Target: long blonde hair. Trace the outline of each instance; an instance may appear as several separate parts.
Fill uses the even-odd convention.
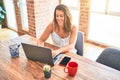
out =
[[[62,10],[64,14],[64,25],[63,29],[65,33],[67,33],[71,32],[72,21],[72,17],[70,12],[68,8],[66,8],[68,7],[62,4],[61,4],[57,6],[56,7],[54,13],[54,17],[53,21],[55,28],[57,27],[59,27],[56,19],[56,10]],[[60,28],[58,28],[58,29],[59,29]]]

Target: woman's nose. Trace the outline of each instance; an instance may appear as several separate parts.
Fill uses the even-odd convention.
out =
[[[61,19],[59,15],[58,19]]]

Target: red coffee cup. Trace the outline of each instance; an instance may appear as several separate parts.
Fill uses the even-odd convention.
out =
[[[64,68],[64,72],[69,74],[71,76],[75,76],[77,72],[78,68],[78,63],[74,62],[69,62],[67,66]]]

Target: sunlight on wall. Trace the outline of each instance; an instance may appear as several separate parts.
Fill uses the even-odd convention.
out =
[[[14,8],[14,4],[13,1],[15,0],[3,0],[4,2],[5,7],[6,11],[7,15],[6,13],[7,19],[7,25],[8,27],[13,29],[17,31],[16,17]]]

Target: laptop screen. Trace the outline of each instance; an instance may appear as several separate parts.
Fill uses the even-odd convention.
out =
[[[25,43],[21,43],[24,51],[27,58],[34,61],[38,61],[43,63],[48,64],[52,66],[54,66],[54,62],[52,56],[52,52],[50,48],[47,48],[38,46]]]

